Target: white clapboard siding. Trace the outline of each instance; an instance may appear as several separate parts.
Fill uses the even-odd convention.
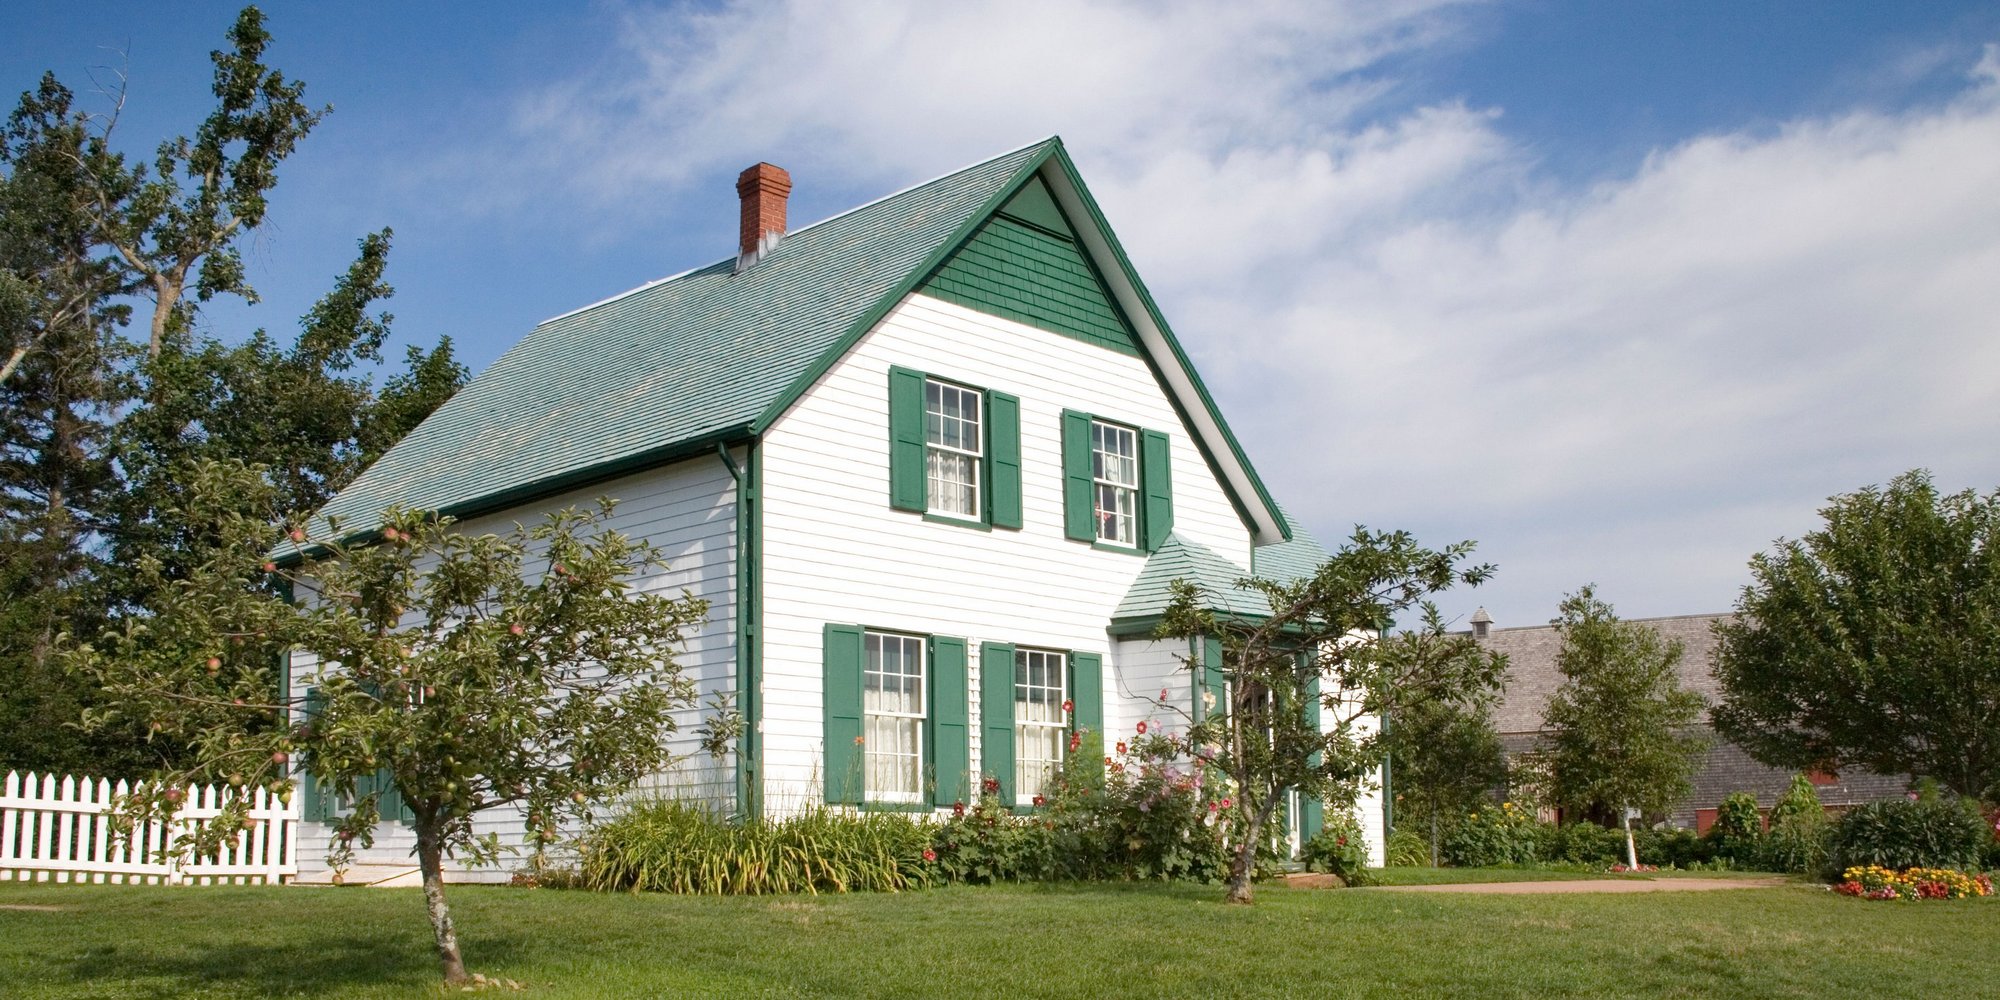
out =
[[[822,744],[822,627],[831,622],[968,638],[972,669],[971,726],[975,769],[979,763],[978,645],[986,641],[1104,653],[1105,728],[1113,732],[1145,716],[1147,689],[1156,695],[1162,666],[1149,658],[1136,685],[1106,632],[1110,617],[1146,560],[1143,555],[1106,551],[1064,538],[1060,414],[1066,407],[1170,434],[1175,533],[1211,548],[1248,571],[1251,536],[1144,360],[920,294],[908,296],[819,380],[775,425],[764,441],[764,766],[767,804],[817,802]],[[1023,529],[983,531],[929,521],[888,506],[887,375],[897,365],[1020,398]]]
[[[533,527],[550,513],[570,507],[593,508],[600,496],[618,500],[608,525],[633,539],[654,544],[666,565],[654,568],[635,585],[638,592],[678,595],[684,592],[709,601],[708,620],[688,633],[675,661],[698,688],[698,703],[675,714],[677,733],[669,746],[677,761],[668,771],[643,781],[637,794],[696,798],[733,807],[736,763],[731,755],[718,762],[699,750],[697,733],[712,695],[736,690],[736,485],[719,456],[711,453],[488,514],[467,518],[456,526],[464,534],[508,534],[517,525]],[[405,824],[384,821],[376,829],[373,847],[355,847],[356,864],[401,864],[410,862],[415,836]],[[523,807],[484,810],[472,819],[476,836],[497,835],[504,846],[524,845],[528,831]],[[307,873],[324,871],[333,827],[316,821],[304,824],[300,860]],[[455,881],[504,881],[525,856],[514,854],[481,869],[453,868],[446,874]],[[292,690],[296,695],[310,686],[319,666],[311,656],[295,652],[290,668]],[[748,464],[748,454],[739,447],[731,452],[739,467]]]
[[[224,843],[215,854],[183,857],[171,850],[185,837],[193,836],[220,814],[231,792],[210,785],[185,788],[181,807],[170,820],[138,823],[127,833],[119,830],[111,814],[118,800],[133,790],[125,781],[9,772],[0,786],[0,881],[208,884],[280,883],[295,875],[299,816],[298,795],[287,804],[262,789],[252,791],[248,813],[252,826]]]

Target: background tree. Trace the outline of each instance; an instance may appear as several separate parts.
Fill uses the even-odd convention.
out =
[[[182,578],[157,581],[167,597],[155,613],[76,649],[71,660],[110,691],[114,706],[92,716],[98,724],[128,719],[193,747],[190,763],[163,773],[125,807],[125,818],[170,814],[179,804],[168,789],[209,782],[287,794],[293,763],[353,807],[337,824],[332,861],[345,864],[355,843],[371,844],[385,775],[411,814],[426,901],[445,980],[467,979],[441,875],[447,856],[487,861],[510,846],[474,833],[474,816],[497,807],[521,809],[540,844],[554,838],[559,825],[666,767],[675,711],[693,705],[694,687],[672,655],[707,612],[705,601],[636,591],[632,578],[658,563],[658,552],[609,528],[610,500],[594,511],[568,509],[506,537],[461,535],[443,520],[390,510],[380,544],[366,548],[329,547],[324,558],[281,571],[265,559],[279,532],[237,506],[243,493],[273,490],[267,479],[241,466],[203,462],[189,490],[187,521],[204,524],[219,541],[208,561]],[[289,649],[311,654],[325,668],[285,697],[272,697]],[[178,850],[207,850],[244,828],[242,798]],[[286,601],[279,582],[303,599]]]
[[[1495,788],[1504,784],[1508,774],[1504,752],[1491,718],[1492,691],[1475,691],[1460,699],[1440,698],[1415,704],[1393,717],[1383,736],[1384,749],[1394,766],[1398,829],[1421,830],[1428,839],[1431,865],[1439,865],[1442,837],[1452,822],[1490,798]],[[1399,643],[1411,637],[1398,637]]]
[[[1715,671],[1723,696],[1713,718],[1720,733],[1766,764],[1803,770],[1860,766],[1878,773],[1929,776],[1961,796],[2000,801],[2000,492],[1939,495],[1927,472],[1916,469],[1888,484],[1833,497],[1821,512],[1824,526],[1797,540],[1782,539],[1750,561],[1752,580],[1737,599],[1737,618],[1716,628],[1721,641]]]
[[[261,467],[271,488],[242,493],[241,510],[277,522],[315,508],[455,391],[466,377],[445,337],[431,351],[411,347],[401,373],[382,364],[391,317],[378,306],[393,292],[384,280],[390,236],[386,229],[363,239],[355,262],[306,316],[290,346],[262,332],[226,339],[200,327],[198,305],[220,294],[254,299],[233,248],[264,219],[279,165],[324,113],[302,104],[303,87],[263,63],[270,39],[261,14],[252,7],[236,18],[227,51],[214,53],[216,107],[192,134],[163,142],[151,167],[131,167],[113,143],[122,91],[105,114],[87,113],[51,74],[23,96],[0,136],[0,692],[0,766],[130,777],[178,753],[172,742],[109,729],[83,734],[74,723],[101,695],[51,664],[52,642],[63,631],[90,635],[123,618],[152,614],[157,589],[138,569],[149,557],[168,569],[156,579],[172,580],[205,562],[214,540],[183,520],[194,464],[207,459]],[[151,308],[145,339],[134,344],[122,332],[136,305]]]
[[[1473,547],[1468,541],[1436,551],[1423,548],[1407,533],[1360,529],[1312,576],[1289,584],[1253,578],[1237,583],[1262,595],[1271,610],[1268,616],[1215,611],[1214,602],[1187,581],[1174,581],[1174,598],[1157,633],[1162,637],[1221,639],[1225,698],[1192,731],[1197,743],[1211,747],[1213,765],[1234,782],[1239,820],[1227,888],[1228,901],[1248,903],[1260,843],[1277,809],[1290,792],[1350,809],[1357,789],[1381,762],[1382,746],[1372,720],[1387,712],[1402,714],[1432,700],[1463,699],[1476,692],[1497,689],[1505,658],[1482,649],[1468,636],[1447,635],[1427,597],[1456,584],[1477,585],[1491,577],[1492,566],[1463,566]],[[1426,626],[1391,643],[1368,641],[1383,623],[1421,606]]]
[[[1563,680],[1544,712],[1542,745],[1530,758],[1530,769],[1547,799],[1575,813],[1616,816],[1626,835],[1629,865],[1638,866],[1631,821],[1633,811],[1659,814],[1692,793],[1692,777],[1711,742],[1696,729],[1705,703],[1701,695],[1681,687],[1676,670],[1684,651],[1681,642],[1665,640],[1649,626],[1619,621],[1610,605],[1597,598],[1590,585],[1564,599],[1553,623],[1562,641],[1556,663]]]

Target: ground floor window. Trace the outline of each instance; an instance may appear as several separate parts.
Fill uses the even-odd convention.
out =
[[[1016,737],[1015,788],[1019,804],[1031,804],[1036,797],[1044,795],[1050,778],[1061,765],[1069,728],[1066,653],[1020,648],[1015,654],[1015,711]]]
[[[882,801],[920,801],[922,791],[923,733],[926,714],[926,679],[924,641],[921,637],[868,631],[864,639],[865,785],[867,799]]]

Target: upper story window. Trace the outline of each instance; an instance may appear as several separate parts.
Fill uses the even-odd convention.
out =
[[[921,637],[870,631],[864,635],[863,694],[865,762],[864,769],[865,794],[870,801],[913,802],[921,800],[927,684],[924,641]]]
[[[1137,546],[1138,498],[1140,482],[1138,436],[1133,429],[1094,420],[1091,425],[1092,467],[1096,540],[1123,546]]]
[[[1067,656],[1060,652],[1018,648],[1015,653],[1015,683],[1014,687],[1016,756],[1014,782],[1017,804],[1030,804],[1036,796],[1044,794],[1047,783],[1061,765],[1070,721],[1065,705],[1070,696],[1067,689]]]
[[[927,378],[925,385],[925,427],[927,502],[931,512],[978,520],[982,516],[981,485],[985,438],[982,428],[982,392]]]
[[[1004,392],[968,386],[899,367],[890,368],[888,384],[890,507],[962,526],[1016,529],[1022,527],[1020,399]]]

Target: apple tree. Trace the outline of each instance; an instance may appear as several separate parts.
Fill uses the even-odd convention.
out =
[[[1260,595],[1269,613],[1217,609],[1242,603],[1217,601],[1186,580],[1173,582],[1173,600],[1157,632],[1160,637],[1219,639],[1222,652],[1220,697],[1191,728],[1195,744],[1236,788],[1227,901],[1249,904],[1259,846],[1281,802],[1294,790],[1304,798],[1350,807],[1357,789],[1378,768],[1385,749],[1374,721],[1387,712],[1400,714],[1434,701],[1461,701],[1497,689],[1505,670],[1505,656],[1485,651],[1468,635],[1447,634],[1429,597],[1456,584],[1479,585],[1494,573],[1490,565],[1465,565],[1474,545],[1468,541],[1431,551],[1405,532],[1377,532],[1358,527],[1348,541],[1310,576],[1289,583],[1248,577],[1235,585]],[[1412,610],[1422,613],[1424,627],[1379,640],[1383,625]]]
[[[673,659],[685,633],[703,621],[708,607],[698,598],[641,591],[635,579],[661,562],[656,550],[611,528],[609,498],[593,510],[569,508],[503,536],[462,534],[447,518],[391,509],[366,544],[314,543],[240,515],[229,498],[256,484],[256,469],[208,463],[190,476],[190,506],[219,511],[205,522],[215,548],[192,573],[158,582],[167,594],[154,615],[71,651],[73,660],[106,687],[112,706],[89,721],[102,724],[121,716],[193,748],[194,763],[165,774],[125,806],[127,817],[170,815],[178,805],[165,790],[195,781],[289,793],[294,770],[352,805],[337,827],[329,859],[338,867],[370,843],[387,786],[413,815],[417,858],[444,979],[453,984],[467,979],[441,876],[446,857],[488,861],[514,846],[474,834],[474,817],[488,809],[520,809],[538,846],[553,840],[559,827],[667,766],[675,712],[694,703],[694,686]],[[241,811],[229,812],[176,849],[209,851],[243,827]],[[279,676],[296,651],[320,664],[303,684],[287,685]],[[268,557],[283,543],[289,557]]]

